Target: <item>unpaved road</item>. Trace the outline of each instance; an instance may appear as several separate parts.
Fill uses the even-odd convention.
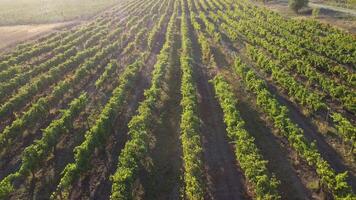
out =
[[[335,11],[345,13],[351,15],[356,16],[356,11],[351,9],[344,8],[328,5],[315,3],[309,2],[308,5],[313,8],[321,8]]]

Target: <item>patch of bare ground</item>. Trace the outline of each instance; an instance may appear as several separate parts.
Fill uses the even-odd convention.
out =
[[[52,33],[59,30],[64,28],[65,27],[72,26],[79,23],[79,21],[72,21],[68,22],[64,22],[48,24],[26,25],[1,26],[0,27],[0,51],[7,51],[5,50],[10,49],[13,47],[17,44],[24,41],[37,39],[38,38],[42,37],[47,34]]]

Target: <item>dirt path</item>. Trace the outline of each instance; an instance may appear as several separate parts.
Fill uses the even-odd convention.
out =
[[[356,11],[351,9],[343,8],[330,5],[321,4],[310,2],[307,4],[311,7],[321,8],[335,11],[345,13],[351,15],[356,16]]]
[[[346,12],[342,12],[331,9],[325,8],[321,8],[318,17],[316,18],[319,22],[340,28],[345,30],[353,34],[356,34],[356,24],[355,15],[351,15],[351,13]],[[257,5],[261,7],[265,7],[274,11],[284,16],[289,18],[304,19],[309,19],[313,18],[312,13],[310,8],[305,12],[297,14],[291,10],[288,6],[288,0],[274,0],[272,1],[267,1],[265,4],[257,2],[253,2]],[[312,7],[314,6],[312,2],[308,4]]]

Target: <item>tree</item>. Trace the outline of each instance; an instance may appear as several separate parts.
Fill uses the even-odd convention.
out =
[[[289,7],[294,11],[297,13],[298,13],[298,12],[302,7],[307,6],[308,2],[308,0],[289,0]]]

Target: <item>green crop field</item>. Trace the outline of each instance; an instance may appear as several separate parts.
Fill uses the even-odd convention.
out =
[[[356,188],[356,116],[356,74],[356,38],[351,34],[329,25],[322,24],[315,20],[286,18],[249,0],[121,0],[87,21],[77,25],[63,28],[39,39],[27,41],[0,55],[0,199],[109,199],[113,200],[142,199],[224,200],[245,199],[267,200],[326,199],[354,200]]]
[[[115,4],[119,0],[0,0],[0,25],[38,24],[43,23],[49,23],[66,21],[85,18],[91,16],[96,13]]]

